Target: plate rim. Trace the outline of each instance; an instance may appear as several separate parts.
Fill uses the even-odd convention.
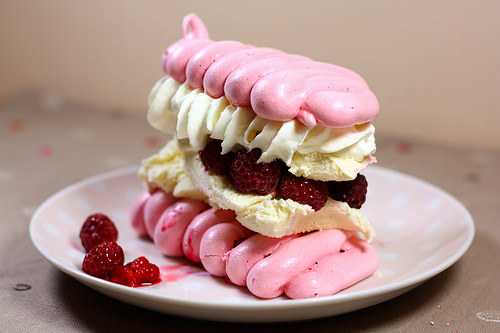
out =
[[[249,300],[244,303],[223,301],[199,301],[192,299],[180,299],[166,295],[156,295],[138,288],[131,288],[94,277],[77,270],[65,267],[65,264],[47,254],[37,240],[35,229],[43,210],[59,198],[83,186],[94,184],[106,179],[123,176],[138,170],[137,164],[124,167],[115,169],[82,179],[69,185],[47,197],[35,210],[30,221],[29,230],[31,242],[37,250],[47,261],[66,274],[89,286],[94,286],[100,289],[114,289],[129,297],[138,297],[144,300],[165,303],[172,305],[203,308],[209,306],[215,309],[231,309],[246,310],[287,309],[300,307],[305,305],[312,306],[318,306],[329,305],[375,297],[394,292],[417,285],[439,274],[450,267],[458,261],[470,247],[474,239],[476,230],[473,218],[469,211],[461,202],[448,192],[433,184],[417,177],[400,171],[378,166],[369,166],[373,171],[395,175],[418,183],[442,194],[455,205],[457,209],[462,211],[468,234],[466,240],[455,253],[432,268],[395,282],[389,283],[382,286],[348,293],[314,298],[299,299],[269,300],[261,299]]]

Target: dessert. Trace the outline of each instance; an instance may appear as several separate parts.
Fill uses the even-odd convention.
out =
[[[151,238],[158,250],[168,256],[183,256],[195,263],[200,263],[212,275],[226,277],[234,284],[247,287],[250,292],[259,298],[273,298],[285,294],[291,298],[299,298],[331,295],[368,277],[378,268],[377,254],[369,244],[376,233],[360,209],[366,198],[368,182],[359,172],[375,160],[375,129],[371,122],[378,113],[378,101],[364,80],[355,72],[339,66],[317,62],[303,56],[293,55],[271,48],[261,48],[234,41],[211,41],[202,20],[190,14],[183,19],[183,38],[169,47],[163,55],[164,76],[154,86],[149,97],[148,122],[171,138],[158,153],[143,161],[138,174],[149,188],[132,209],[132,225],[139,235]]]

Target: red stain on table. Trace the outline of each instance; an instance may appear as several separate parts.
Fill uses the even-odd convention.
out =
[[[7,127],[9,131],[9,132],[14,133],[21,132],[25,127],[23,120],[19,119],[14,119],[9,122],[8,123]]]
[[[146,136],[144,139],[144,144],[147,148],[152,149],[156,149],[160,147],[161,143],[161,138],[157,136],[151,135],[153,136]]]
[[[399,144],[398,142],[397,148],[398,152],[404,154],[410,153],[412,149],[412,145],[410,143],[404,142],[400,142]]]
[[[49,145],[43,145],[38,148],[38,152],[41,157],[46,158],[53,156],[54,152],[53,148]]]

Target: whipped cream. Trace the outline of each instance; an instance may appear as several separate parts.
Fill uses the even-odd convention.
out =
[[[376,150],[374,135],[375,129],[371,122],[346,128],[307,127],[297,120],[282,122],[267,120],[257,116],[248,108],[231,106],[225,97],[212,98],[199,89],[191,89],[185,84],[181,84],[169,77],[162,77],[153,88],[149,97],[148,121],[155,128],[176,137],[184,150],[198,151],[204,148],[209,138],[222,140],[222,154],[242,146],[249,150],[259,148],[263,152],[258,162],[269,162],[275,159],[280,159],[290,167],[293,174],[296,169],[298,177],[307,174],[311,179],[326,180],[344,180],[353,179],[359,171],[371,161],[370,157]],[[321,171],[321,163],[317,163],[318,168],[306,167],[307,171],[298,164],[306,154],[315,153],[317,159],[335,164]],[[329,171],[343,169],[342,160],[356,168],[355,172],[333,172],[334,178],[326,179]]]
[[[190,177],[185,173],[185,161],[184,154],[180,151],[176,140],[171,140],[156,154],[148,158],[143,161],[138,173],[139,177],[148,185],[150,191],[159,188],[168,193],[172,193],[175,197],[184,198],[197,199],[202,200],[206,198],[204,194],[196,187],[193,184]]]

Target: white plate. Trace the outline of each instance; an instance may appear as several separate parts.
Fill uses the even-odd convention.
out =
[[[369,182],[369,195],[363,209],[377,231],[377,237],[373,244],[379,255],[381,263],[380,268],[372,277],[333,296],[312,299],[292,300],[281,298],[270,300],[261,300],[254,297],[242,288],[231,285],[222,279],[212,277],[184,261],[166,258],[160,255],[150,242],[137,238],[130,226],[128,216],[129,208],[144,189],[135,175],[135,166],[96,176],[73,185],[55,194],[42,204],[34,214],[30,227],[32,241],[42,255],[58,268],[91,288],[122,301],[166,313],[213,320],[260,322],[303,320],[334,315],[366,307],[395,297],[411,289],[449,267],[459,259],[470,246],[474,235],[474,223],[468,211],[455,199],[435,186],[401,173],[378,167],[369,167],[365,173]],[[129,288],[92,277],[82,272],[81,265],[84,254],[78,238],[79,229],[85,217],[94,212],[107,213],[116,223],[120,233],[119,242],[123,247],[128,261],[143,254],[160,266],[171,266],[166,272],[167,280],[155,286],[142,288]]]

